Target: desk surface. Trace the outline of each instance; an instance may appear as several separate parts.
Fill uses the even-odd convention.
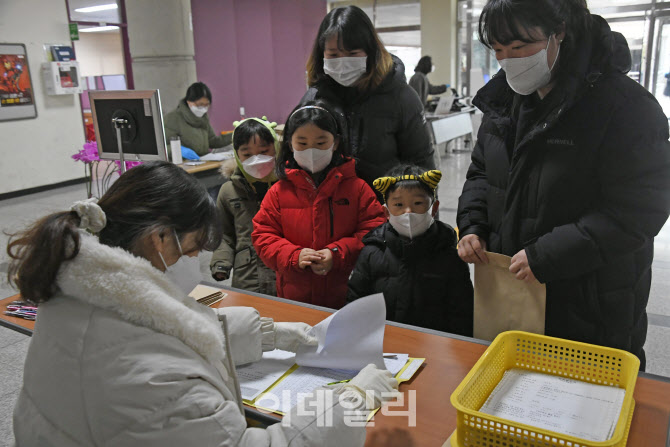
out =
[[[388,324],[385,330],[384,352],[403,352],[415,357],[426,357],[426,362],[412,380],[401,385],[400,391],[416,390],[417,427],[408,428],[417,446],[441,446],[454,430],[456,422],[456,412],[450,403],[450,396],[485,350],[486,345],[457,338],[449,334],[432,331],[416,330],[405,326]],[[641,373],[636,384],[634,396],[636,404],[628,442],[628,446],[647,447],[670,446],[668,435],[670,416],[670,379]],[[234,289],[226,289],[228,296],[214,306],[250,306],[256,308],[262,316],[272,317],[277,321],[302,321],[314,325],[330,313],[311,306],[290,303],[285,300],[259,296]],[[377,414],[374,419],[374,424],[368,427],[369,434],[386,429],[407,426],[407,417],[394,417]],[[0,315],[0,324],[30,334],[34,327],[34,323],[21,319]],[[0,301],[0,310],[4,310],[7,303],[19,297],[15,296]]]
[[[186,165],[185,162],[178,165],[180,167],[190,174],[194,174],[196,173],[203,172],[219,168],[223,162],[221,161],[205,161],[204,163],[197,165]]]

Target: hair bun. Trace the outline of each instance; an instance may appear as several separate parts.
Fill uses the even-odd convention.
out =
[[[92,198],[90,199],[76,202],[71,206],[71,210],[77,213],[80,218],[79,228],[88,230],[94,233],[99,233],[106,225],[106,216],[103,210],[97,203],[97,198]]]

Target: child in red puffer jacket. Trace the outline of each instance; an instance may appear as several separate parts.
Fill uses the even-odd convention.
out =
[[[254,220],[253,244],[263,262],[277,273],[277,296],[303,302],[339,309],[346,303],[347,281],[363,246],[362,237],[385,221],[383,210],[371,188],[356,176],[354,159],[350,158],[343,117],[323,101],[319,100],[297,106],[286,121],[281,152],[277,162],[277,175],[280,180],[268,191]]]

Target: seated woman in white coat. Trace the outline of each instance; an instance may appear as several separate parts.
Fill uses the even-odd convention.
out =
[[[152,162],[133,168],[119,178],[97,204],[92,201],[78,202],[68,211],[51,214],[11,239],[8,248],[12,258],[9,274],[24,298],[39,303],[38,317],[25,364],[23,386],[14,411],[14,429],[17,446],[305,446],[352,446],[364,444],[365,428],[347,426],[341,401],[356,402],[362,390],[370,390],[381,400],[398,385],[388,372],[368,366],[349,384],[318,393],[334,393],[326,411],[332,411],[332,425],[315,424],[316,417],[291,413],[285,422],[264,429],[247,428],[234,365],[260,360],[262,352],[276,348],[291,350],[315,340],[305,333],[311,328],[303,323],[276,323],[251,308],[230,308],[211,310],[186,295],[201,277],[196,256],[201,250],[216,248],[220,241],[216,207],[203,186],[177,166],[162,162]]]

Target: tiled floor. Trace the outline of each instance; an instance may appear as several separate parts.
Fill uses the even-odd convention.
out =
[[[667,224],[656,239],[652,286],[648,308],[650,324],[646,347],[648,361],[647,371],[656,374],[670,376],[670,298],[667,293],[670,289],[670,224]],[[16,293],[7,283],[5,274],[7,267],[7,257],[5,249],[8,238],[7,233],[15,232],[24,225],[49,212],[67,209],[75,201],[85,198],[84,185],[78,185],[8,200],[0,201],[0,232],[0,276],[0,297],[4,298]],[[22,368],[30,338],[7,329],[0,327],[0,446],[13,446],[13,437],[11,423],[12,410],[21,385]],[[469,163],[470,154],[466,152],[442,156],[443,179],[440,184],[439,194],[440,202],[440,219],[455,226],[455,218],[458,199]],[[209,279],[208,263],[210,254],[205,252],[200,258],[203,277]]]

